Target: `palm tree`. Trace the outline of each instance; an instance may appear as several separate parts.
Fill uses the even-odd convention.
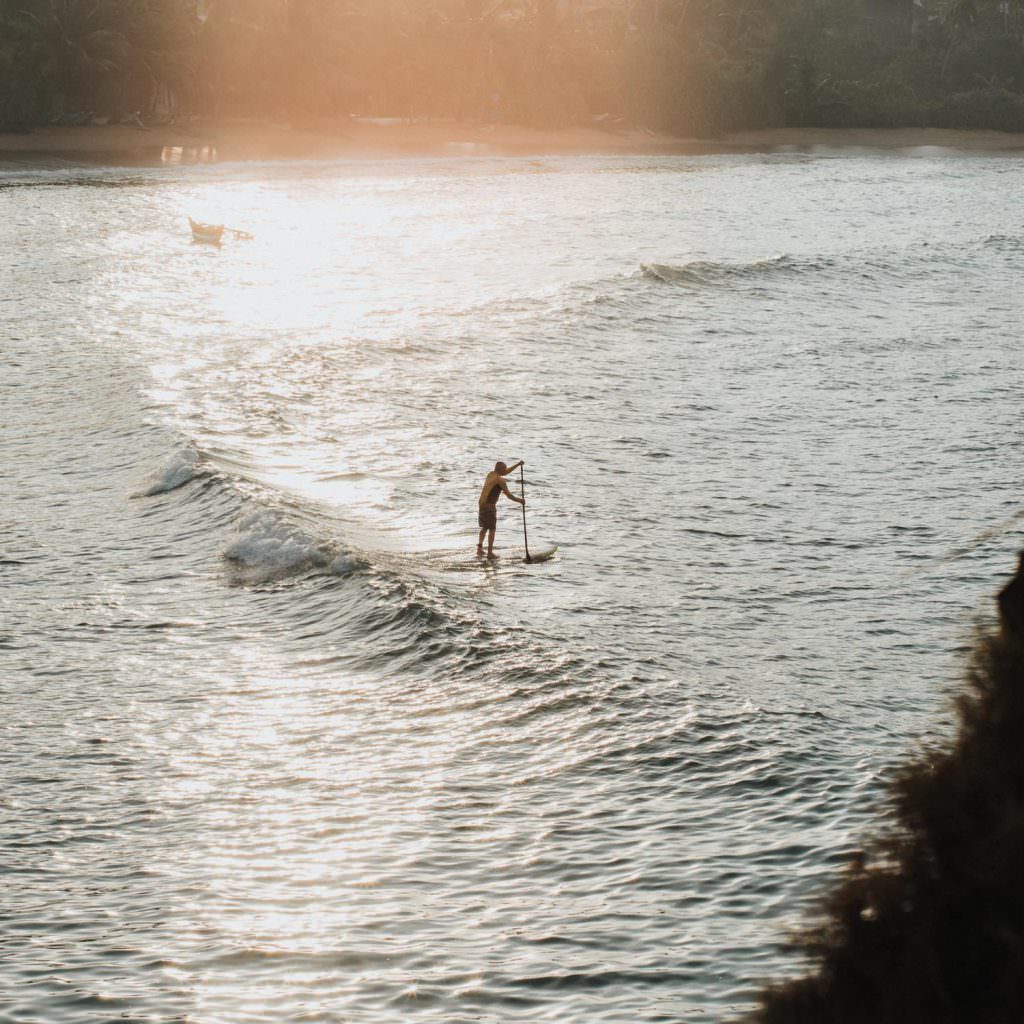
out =
[[[124,20],[123,4],[115,0],[38,0],[22,13],[33,29],[33,44],[42,54],[44,76],[64,109],[88,109],[94,102],[97,88],[103,81],[128,68],[132,60],[132,49],[123,32],[116,26]]]
[[[31,25],[9,0],[0,0],[0,131],[28,131],[45,117],[45,112],[40,109],[39,96],[39,85],[42,74],[42,55],[33,36]]]
[[[963,33],[971,29],[979,21],[979,13],[977,0],[951,0],[943,15],[943,22],[956,33]]]
[[[175,0],[137,0],[126,12],[123,31],[128,45],[129,61],[120,74],[120,102],[126,109],[173,114],[183,95],[190,91],[196,68],[196,40],[201,24],[194,9]]]

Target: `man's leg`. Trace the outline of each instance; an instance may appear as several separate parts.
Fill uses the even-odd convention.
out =
[[[478,542],[476,550],[477,556],[483,556],[483,542],[486,531],[486,527],[479,530]]]
[[[495,534],[495,528],[491,528],[488,532],[488,547],[487,558],[494,558],[493,549]]]

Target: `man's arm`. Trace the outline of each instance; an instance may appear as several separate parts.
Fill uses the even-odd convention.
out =
[[[500,475],[504,476],[511,473],[519,467],[525,465],[524,460],[520,460],[520,461],[506,468],[505,472]]]
[[[512,494],[509,490],[506,482],[502,479],[501,484],[502,492],[510,499],[515,502],[521,504],[525,504],[525,500]]]

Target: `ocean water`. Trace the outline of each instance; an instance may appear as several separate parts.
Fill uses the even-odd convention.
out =
[[[895,763],[950,730],[949,694],[1020,543],[1024,164],[1010,155],[789,153],[776,155],[275,163],[139,169],[2,166],[0,193],[0,1022],[89,1022],[581,1022],[731,1021],[750,1008],[759,985],[801,969],[785,942],[865,838],[886,826],[878,798]],[[524,459],[530,547],[559,546],[551,561],[525,566],[519,506],[501,503],[495,563],[474,560],[476,498],[485,472],[497,459]],[[251,231],[216,248],[191,243],[187,215]]]

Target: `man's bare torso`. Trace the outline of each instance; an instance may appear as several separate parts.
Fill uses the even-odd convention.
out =
[[[481,508],[496,505],[498,499],[507,486],[503,476],[495,471],[491,471],[485,479],[478,503]]]

